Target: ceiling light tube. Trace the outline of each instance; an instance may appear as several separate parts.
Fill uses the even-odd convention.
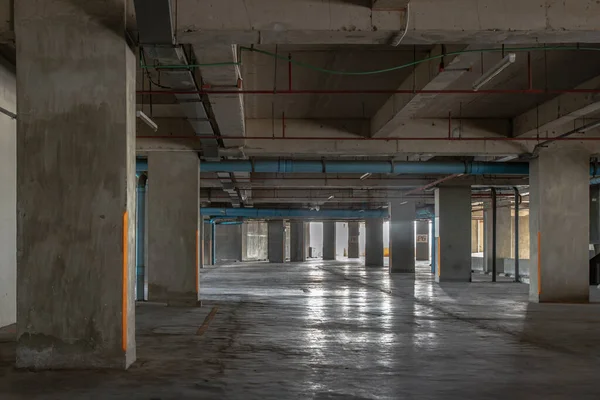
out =
[[[473,85],[473,90],[478,91],[482,87],[488,83],[512,64],[516,61],[516,53],[509,53],[497,64],[492,68],[481,76]]]
[[[363,174],[360,178],[360,180],[362,180],[366,179],[372,175],[371,173],[367,173]]]
[[[149,117],[146,114],[141,111],[136,111],[136,116],[142,120],[145,123],[156,133],[158,129],[158,125]]]
[[[332,196],[329,196],[327,200],[332,200],[334,197],[334,195],[330,195]]]

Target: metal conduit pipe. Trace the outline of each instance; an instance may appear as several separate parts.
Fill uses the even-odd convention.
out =
[[[288,173],[352,173],[361,174],[368,173],[391,174],[457,174],[480,175],[529,175],[529,164],[525,162],[506,163],[502,162],[478,162],[474,161],[466,162],[455,161],[435,162],[414,162],[368,161],[311,160],[226,160],[213,162],[201,161],[200,166],[202,172]],[[147,171],[148,167],[147,159],[140,158],[136,159],[136,172],[142,172]],[[600,171],[595,163],[590,163],[590,175],[595,177]],[[600,177],[591,180],[590,184],[600,184]]]
[[[204,207],[199,210],[204,217],[210,217],[213,223],[218,223],[218,218],[234,218],[251,219],[274,218],[303,218],[326,219],[360,219],[383,218],[389,218],[388,210],[359,210],[337,209],[316,210],[300,209],[267,209],[245,208],[218,208]],[[427,219],[432,218],[432,213],[429,207],[418,209],[415,215],[415,219]]]
[[[473,162],[448,161],[444,162],[408,162],[374,161],[304,160],[228,160],[213,162],[201,162],[201,171],[206,172],[287,173],[352,173],[361,174],[368,173],[391,174],[462,174],[481,175],[485,174],[496,175],[526,175],[530,172],[528,163]],[[136,171],[147,171],[147,161],[143,159],[138,159],[136,165]]]
[[[217,217],[258,218],[317,218],[354,219],[377,218],[388,218],[388,210],[351,210],[337,209],[325,210],[291,209],[267,209],[245,208],[214,208],[204,207],[199,210],[203,216],[207,216],[213,218]]]

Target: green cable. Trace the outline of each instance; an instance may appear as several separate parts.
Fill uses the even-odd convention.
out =
[[[389,72],[406,68],[430,61],[443,58],[449,56],[471,53],[494,52],[521,52],[532,51],[551,50],[555,51],[560,50],[573,50],[596,51],[600,51],[600,48],[588,47],[564,46],[545,46],[542,47],[508,48],[494,48],[458,51],[432,56],[419,60],[405,64],[385,69],[369,71],[363,71],[357,72],[333,70],[323,68],[294,60],[290,60],[286,57],[266,51],[253,48],[241,47],[241,50],[251,51],[266,55],[289,62],[295,65],[321,72],[338,75],[371,75]]]
[[[372,75],[390,72],[407,68],[430,61],[440,59],[445,57],[471,53],[500,52],[557,51],[571,51],[575,50],[590,51],[600,51],[600,48],[590,47],[564,46],[521,47],[491,48],[456,51],[429,57],[397,66],[379,70],[365,71],[344,71],[327,69],[323,68],[299,61],[271,52],[248,47],[240,46],[240,50],[254,52],[265,55],[288,62],[294,65],[320,72],[337,75],[352,75],[356,76],[367,75]],[[241,66],[242,62],[221,62],[217,63],[196,64],[188,65],[139,65],[143,69],[155,68],[160,69],[188,69],[204,67],[225,66]]]

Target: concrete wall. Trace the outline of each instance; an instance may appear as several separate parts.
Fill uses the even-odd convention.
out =
[[[5,115],[0,113],[0,327],[11,324],[16,322],[16,161],[16,121]],[[0,58],[0,106],[12,112],[16,112],[16,84],[15,75]]]
[[[242,254],[244,260],[266,260],[268,257],[268,226],[266,222],[250,221],[245,223],[245,227],[246,239],[245,237],[246,245],[245,254]],[[245,240],[243,236],[241,240]]]
[[[309,230],[310,230],[310,240],[309,247],[312,248],[312,257],[323,257],[323,222],[311,222]]]
[[[348,226],[347,222],[336,222],[336,256],[339,257],[347,256],[348,244]]]
[[[224,225],[216,224],[216,263],[228,263],[242,260],[242,225]]]

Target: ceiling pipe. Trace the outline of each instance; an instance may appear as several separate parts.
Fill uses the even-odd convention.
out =
[[[368,173],[391,174],[450,174],[485,175],[529,175],[529,164],[522,162],[507,163],[495,162],[458,161],[432,162],[355,161],[324,160],[226,160],[217,162],[200,162],[200,168],[202,172],[237,172],[260,173],[350,173],[361,174]],[[146,159],[136,159],[136,172],[147,171],[148,165]],[[595,164],[590,164],[590,175],[596,176],[598,172]]]
[[[202,207],[200,211],[203,217],[207,217],[212,219],[225,218],[267,219],[268,218],[283,218],[326,219],[356,219],[360,220],[378,218],[389,218],[388,210],[361,210],[339,209],[322,209],[318,211],[305,209],[267,209],[245,208],[218,208]],[[426,207],[417,210],[415,218],[429,218],[432,212],[431,207]]]
[[[329,160],[261,160],[246,161],[242,160],[230,160],[232,161],[208,162],[201,162],[201,168],[202,172],[238,172],[277,173],[348,173],[363,174],[367,173],[390,174],[464,174],[481,175],[485,174],[494,175],[527,175],[529,171],[528,163],[462,162],[458,161],[436,162],[403,162],[381,161],[351,161]]]
[[[361,210],[327,209],[318,211],[305,209],[268,209],[246,208],[216,208],[202,207],[199,212],[204,216],[214,218],[214,217],[269,218],[313,218],[317,219],[321,218],[330,219],[354,219],[377,218],[388,218],[388,210]]]

